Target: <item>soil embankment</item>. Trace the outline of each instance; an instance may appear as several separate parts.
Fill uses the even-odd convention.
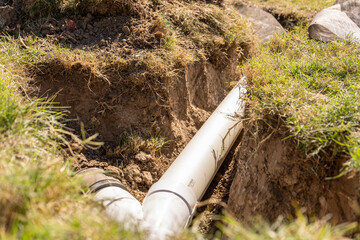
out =
[[[344,158],[342,154],[331,156],[324,154],[315,158],[306,158],[297,150],[296,143],[293,139],[287,139],[286,128],[270,128],[265,123],[260,127],[247,129],[241,141],[236,157],[237,171],[230,190],[229,203],[229,210],[240,219],[247,221],[259,215],[272,222],[276,220],[279,215],[289,216],[294,215],[297,208],[303,208],[306,214],[321,218],[327,216],[333,224],[357,221],[359,217],[355,210],[360,199],[358,190],[360,186],[359,177],[355,172],[337,179],[326,179],[339,174]]]
[[[142,200],[150,186],[157,181],[175,158],[222,100],[231,87],[231,83],[239,80],[238,64],[252,54],[252,33],[244,31],[247,22],[232,8],[223,5],[223,0],[207,3],[203,1],[169,1],[164,5],[151,1],[134,1],[126,3],[110,0],[94,6],[79,5],[73,15],[50,18],[45,22],[24,26],[26,35],[32,32],[40,36],[39,47],[43,41],[64,46],[70,52],[51,54],[28,68],[33,88],[32,95],[51,98],[60,106],[68,107],[69,119],[77,119],[66,125],[79,133],[88,136],[99,132],[98,140],[106,143],[97,150],[85,150],[79,153],[76,168],[101,167],[118,177],[137,199]],[[222,208],[220,202],[228,202],[228,208],[237,218],[248,221],[258,214],[272,222],[279,216],[292,214],[295,206],[306,207],[307,213],[322,217],[330,213],[334,223],[358,220],[352,206],[359,201],[359,180],[356,174],[333,180],[324,179],[338,174],[343,160],[341,155],[306,159],[297,152],[295,143],[291,140],[284,140],[287,136],[285,129],[249,126],[243,133],[203,199],[211,199],[217,202],[211,213],[219,213]],[[36,18],[40,13],[30,11],[30,5],[24,4],[19,8],[29,17]],[[19,15],[16,19],[25,19]]]

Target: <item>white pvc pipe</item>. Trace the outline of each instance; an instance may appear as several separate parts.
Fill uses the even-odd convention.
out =
[[[246,90],[239,85],[232,90],[209,118],[157,183],[151,187],[143,202],[144,221],[143,225],[150,233],[150,238],[157,239],[164,239],[168,236],[178,233],[189,224],[195,210],[197,202],[201,199],[216,173],[239,134],[242,127],[240,119],[244,116],[245,104],[243,97]]]
[[[105,212],[108,217],[124,225],[125,228],[128,229],[135,230],[139,225],[143,218],[143,214],[142,207],[139,201],[132,196],[126,189],[119,180],[109,176],[105,175],[104,170],[97,168],[91,168],[83,170],[77,173],[77,176],[81,178],[82,185],[87,188],[89,188],[88,192],[94,194],[94,200],[101,202],[105,208]]]
[[[105,211],[107,216],[112,219],[118,222],[123,224],[123,226],[127,229],[135,230],[142,220],[143,218],[143,214],[142,207],[139,201],[132,196],[129,192],[121,188],[117,187],[107,187],[100,190],[95,194],[94,200],[101,201],[106,208]]]
[[[143,202],[143,206],[124,188],[118,180],[104,175],[102,169],[89,169],[88,172],[94,175],[85,175],[84,181],[96,193],[95,200],[102,201],[106,209],[106,214],[113,219],[125,225],[126,228],[132,229],[140,223],[140,227],[149,233],[148,239],[164,239],[180,232],[190,223],[196,208],[197,203],[202,197],[239,134],[242,127],[241,119],[244,115],[245,107],[245,102],[243,98],[246,91],[241,85],[237,85],[227,96],[209,118],[157,183],[151,187]]]

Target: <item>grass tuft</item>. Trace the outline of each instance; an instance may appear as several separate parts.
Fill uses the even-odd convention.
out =
[[[256,119],[262,116],[280,116],[289,128],[292,137],[296,137],[300,145],[307,155],[315,155],[329,150],[343,152],[349,155],[351,151],[357,159],[355,151],[359,146],[360,117],[359,108],[360,104],[359,87],[360,68],[358,56],[360,52],[357,46],[348,42],[339,42],[325,43],[308,39],[307,28],[298,27],[287,34],[274,37],[269,43],[267,48],[262,46],[259,54],[242,67],[242,71],[248,76],[251,82],[251,108]]]
[[[220,226],[226,238],[231,239],[256,240],[265,239],[269,240],[273,239],[279,240],[296,239],[300,240],[302,239],[311,240],[309,239],[318,240],[329,240],[348,239],[343,237],[346,234],[352,233],[357,228],[357,223],[345,224],[339,225],[335,227],[328,223],[326,219],[320,220],[310,220],[298,210],[296,218],[288,221],[281,217],[272,224],[270,224],[261,219],[256,219],[250,224],[246,225],[242,225],[229,216],[223,218],[224,225]]]

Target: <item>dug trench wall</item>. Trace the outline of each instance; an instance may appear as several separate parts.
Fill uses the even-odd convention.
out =
[[[220,70],[207,61],[192,62],[175,78],[167,78],[160,76],[150,75],[146,67],[137,62],[130,63],[125,70],[122,66],[114,64],[107,66],[101,75],[91,67],[80,62],[69,62],[59,59],[53,59],[52,61],[44,62],[29,70],[33,78],[32,82],[35,95],[53,99],[54,103],[60,106],[68,106],[68,118],[74,119],[66,125],[80,133],[80,123],[84,123],[84,130],[88,136],[95,133],[99,133],[98,141],[102,141],[106,144],[96,151],[90,150],[82,152],[77,163],[77,168],[100,167],[112,172],[131,190],[133,195],[140,200],[144,197],[149,187],[161,177],[164,172],[225,96],[230,88],[230,82],[239,80],[239,75],[236,69],[236,64],[229,64],[227,68]],[[151,152],[144,146],[121,146],[121,137],[125,134],[134,134],[145,140],[154,136],[165,139],[166,143],[159,152]]]
[[[84,152],[78,161],[77,168],[100,167],[112,172],[127,186],[135,197],[142,200],[151,185],[158,180],[183,148],[225,96],[229,88],[229,82],[239,79],[235,64],[229,66],[223,70],[218,69],[208,62],[193,62],[184,69],[180,76],[174,79],[163,79],[159,76],[147,76],[145,67],[136,63],[125,70],[117,64],[110,65],[101,76],[90,67],[79,62],[68,62],[57,59],[37,66],[31,70],[38,96],[47,97],[56,96],[53,102],[58,102],[60,106],[69,106],[69,117],[84,123],[86,132],[90,134],[98,132],[101,140],[105,142],[105,146],[96,151]],[[226,183],[226,188],[220,184],[212,184],[204,199],[213,198],[224,202],[228,201],[228,210],[241,220],[249,221],[258,215],[272,222],[280,215],[287,216],[292,215],[297,207],[304,207],[307,214],[323,217],[331,213],[331,222],[336,223],[355,221],[358,217],[353,208],[359,200],[359,177],[354,173],[332,181],[324,178],[337,175],[341,169],[342,155],[332,156],[324,155],[316,159],[307,159],[297,151],[296,143],[291,139],[284,140],[288,135],[285,128],[275,130],[264,125],[260,127],[250,127],[244,131],[235,152],[215,179],[217,183]],[[116,145],[123,133],[132,131],[145,138],[152,135],[163,137],[169,141],[159,154],[153,155],[145,149],[129,152],[116,152]],[[69,126],[79,130],[77,123],[73,122]],[[136,68],[137,74],[130,72]],[[220,213],[220,207],[215,212]],[[145,76],[143,80],[138,76]],[[232,184],[228,194],[231,180]]]
[[[75,168],[100,167],[110,172],[122,182],[138,200],[142,200],[152,184],[157,181],[230,90],[230,83],[241,79],[238,72],[239,54],[242,59],[249,57],[246,48],[241,49],[242,55],[237,52],[241,46],[229,47],[221,55],[226,57],[217,61],[202,59],[177,68],[171,75],[160,67],[160,63],[143,49],[151,49],[159,43],[150,29],[154,29],[145,17],[131,23],[129,17],[119,16],[93,20],[92,15],[81,17],[77,24],[81,27],[72,33],[78,39],[69,45],[77,46],[98,45],[93,52],[100,51],[100,55],[114,55],[127,53],[139,56],[102,63],[100,67],[88,62],[59,56],[38,63],[28,69],[33,89],[32,95],[52,99],[56,105],[68,107],[68,118],[73,120],[66,124],[80,134],[80,123],[84,123],[84,129],[87,136],[99,133],[98,141],[106,143],[99,150],[86,150],[80,153]],[[232,152],[211,185],[203,200],[215,198],[219,201],[228,202],[228,210],[241,220],[248,221],[258,215],[272,222],[280,215],[288,216],[294,213],[296,207],[304,207],[307,214],[321,217],[332,214],[331,220],[335,223],[357,220],[358,216],[351,206],[359,201],[359,178],[355,173],[333,180],[324,179],[338,174],[345,159],[339,154],[335,156],[320,156],[321,159],[306,159],[297,150],[296,143],[291,139],[284,140],[289,134],[283,129],[274,130],[265,126],[250,126],[245,129]],[[164,138],[166,143],[155,152],[141,145],[143,140]],[[124,133],[135,135],[141,139],[137,146],[122,144]],[[64,19],[54,23],[54,32],[60,34],[54,41],[70,42],[61,36],[60,31]],[[100,36],[97,32],[115,39],[113,43]],[[133,31],[126,34],[123,26],[129,26]],[[46,32],[41,32],[44,37],[53,38]],[[92,30],[84,23],[96,21],[91,24]],[[114,36],[120,29],[124,34]],[[229,186],[233,178],[229,196]]]
[[[230,211],[239,219],[245,221],[250,221],[256,216],[260,216],[271,222],[275,221],[279,216],[292,217],[297,209],[302,210],[306,215],[320,218],[327,217],[334,224],[357,221],[359,216],[356,210],[360,199],[359,194],[359,176],[354,172],[337,179],[326,179],[329,177],[333,177],[339,174],[345,157],[341,154],[330,156],[324,153],[316,158],[306,158],[297,147],[295,140],[291,138],[287,138],[289,135],[284,127],[271,128],[263,122],[256,127],[247,128],[240,142],[239,150],[236,154],[236,173],[230,191],[228,206]]]

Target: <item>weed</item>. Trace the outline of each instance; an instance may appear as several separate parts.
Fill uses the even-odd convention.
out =
[[[132,155],[138,153],[139,151],[143,151],[150,154],[154,157],[158,152],[159,154],[161,150],[168,142],[162,137],[158,136],[146,138],[145,139],[141,137],[137,134],[130,132],[124,132],[120,137],[118,145],[116,148],[107,152],[107,156],[112,157],[117,157],[121,156],[122,157]]]

